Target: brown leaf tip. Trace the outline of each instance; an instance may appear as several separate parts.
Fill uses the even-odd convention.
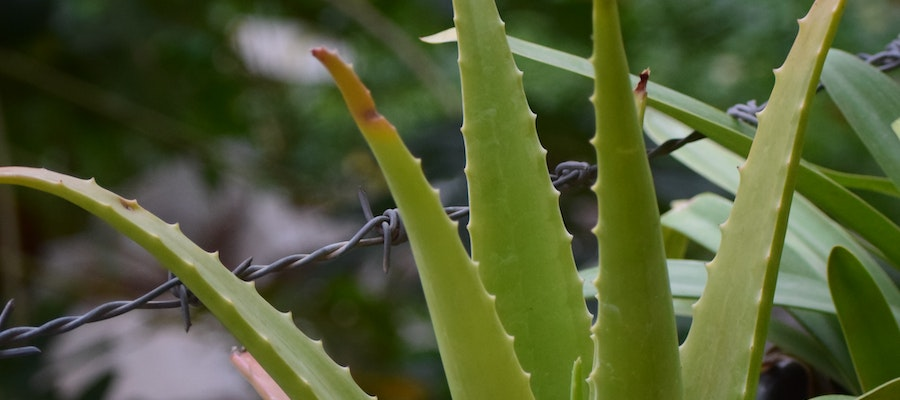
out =
[[[646,86],[649,79],[650,73],[650,69],[646,68],[640,73],[639,77],[639,81],[634,91],[637,93],[646,93]]]

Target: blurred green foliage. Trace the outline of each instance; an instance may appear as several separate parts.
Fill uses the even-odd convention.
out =
[[[307,51],[322,41],[341,44],[385,113],[406,137],[433,179],[460,177],[463,165],[455,45],[430,46],[415,39],[448,28],[452,23],[450,1],[339,0],[178,2],[174,1],[10,0],[0,3],[0,163],[44,167],[82,177],[95,177],[107,187],[123,186],[140,173],[180,158],[198,160],[213,187],[230,174],[248,178],[261,188],[283,191],[298,205],[316,205],[333,214],[357,217],[356,186],[367,186],[377,208],[391,206],[372,159],[330,81],[280,77],[256,72],[240,52],[239,33],[248,21],[269,22],[292,31],[302,50],[288,54],[291,63],[313,62]],[[624,34],[632,69],[652,68],[651,79],[722,108],[751,99],[764,101],[774,80],[771,71],[783,61],[808,2],[716,0],[635,0],[622,3]],[[365,387],[389,393],[384,381],[430,398],[447,396],[435,352],[412,350],[397,333],[412,317],[426,318],[418,283],[408,277],[386,298],[367,297],[347,275],[358,271],[363,257],[378,259],[377,250],[362,253],[311,271],[290,274],[265,289],[279,308],[293,310],[304,330],[317,332],[328,341],[349,345],[330,350],[341,363],[349,363]],[[589,80],[525,60],[519,60],[532,109],[538,114],[538,128],[551,165],[568,159],[593,160],[587,140],[593,132]],[[24,263],[22,278],[8,275],[6,261],[0,260],[1,279],[24,285],[16,290],[33,298],[16,314],[35,325],[66,313],[66,296],[40,296],[40,254],[48,241],[86,229],[89,220],[83,212],[29,191],[16,191],[15,209]],[[497,1],[510,34],[585,57],[590,51],[590,3],[585,1],[501,2]],[[812,161],[840,170],[872,173],[875,167],[825,95],[819,94],[810,123],[806,154]],[[852,52],[876,53],[899,33],[900,5],[894,0],[869,0],[849,3],[834,46]],[[671,161],[655,161],[661,206],[711,187]],[[21,385],[41,364],[40,358],[0,362],[0,391],[21,398],[55,398],[46,385],[30,388]],[[578,240],[590,227],[575,222],[581,210],[565,212],[582,260],[592,257],[591,240]],[[563,205],[576,207],[584,191],[562,198]],[[276,36],[267,36],[250,46],[277,46]],[[352,321],[336,317],[336,308],[357,314]],[[123,290],[114,296],[128,299],[139,292]],[[464,202],[464,191],[451,198],[457,204]],[[898,221],[900,210],[884,210]]]

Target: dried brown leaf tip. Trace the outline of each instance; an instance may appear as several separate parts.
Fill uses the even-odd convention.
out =
[[[649,79],[650,73],[650,69],[648,68],[642,71],[639,76],[639,81],[637,85],[634,90],[635,94],[646,94],[646,86]]]

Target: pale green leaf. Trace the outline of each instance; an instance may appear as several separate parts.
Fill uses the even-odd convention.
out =
[[[456,398],[488,400],[507,397],[519,399],[533,398],[528,375],[522,370],[513,348],[513,338],[508,335],[497,315],[493,297],[484,288],[475,264],[469,257],[458,236],[456,222],[450,220],[443,208],[436,190],[431,187],[424,176],[418,159],[414,158],[403,143],[393,125],[378,113],[369,92],[349,66],[338,58],[336,54],[323,49],[317,49],[312,52],[329,70],[342,93],[352,115],[375,156],[396,202],[409,238],[451,393]]]
[[[471,241],[471,253],[487,290],[496,297],[497,312],[508,333],[515,337],[515,349],[523,368],[531,374],[531,383],[536,399],[561,399],[569,395],[571,368],[576,359],[592,360],[593,349],[589,334],[591,318],[578,291],[580,285],[571,249],[571,238],[564,226],[558,202],[558,193],[552,186],[546,164],[546,152],[539,142],[535,125],[535,115],[529,108],[525,95],[521,73],[517,68],[506,40],[504,26],[493,1],[454,0],[453,4],[459,48],[459,65],[463,99],[463,124],[461,129],[466,147],[466,167],[470,212],[468,228]],[[586,378],[589,368],[582,368],[582,378]]]
[[[0,184],[16,184],[44,191],[67,200],[99,217],[146,249],[177,276],[259,362],[285,392],[294,398],[351,399],[370,399],[354,382],[347,369],[336,364],[324,351],[321,342],[310,339],[296,328],[290,315],[277,311],[257,293],[252,283],[242,281],[229,272],[218,259],[217,254],[206,252],[183,235],[177,225],[167,224],[141,207],[136,200],[128,200],[98,186],[93,180],[83,180],[41,169],[18,167],[0,167]]]
[[[658,207],[648,161],[645,154],[641,127],[621,36],[617,0],[593,0],[593,52],[592,59],[595,75],[593,97],[596,133],[592,141],[597,156],[597,183],[593,186],[598,202],[598,223],[594,230],[599,246],[599,275],[593,282],[597,290],[598,308],[596,321],[591,329],[596,347],[596,358],[589,379],[592,397],[600,399],[681,399],[683,394],[673,305],[671,299]]]
[[[682,363],[685,375],[692,378],[685,381],[685,397],[693,399],[753,399],[756,389],[783,247],[810,102],[815,92],[825,53],[833,38],[845,3],[840,0],[817,0],[805,17],[799,20],[799,33],[782,67],[775,70],[775,84],[766,109],[758,115],[759,127],[746,161],[740,168],[740,181],[732,211],[722,227],[722,238],[718,253],[708,265],[708,283],[695,306],[693,324],[681,349]]]
[[[895,245],[900,241],[900,227],[876,209],[835,181],[812,164],[802,161],[796,189],[840,223],[855,231],[880,250],[896,269],[900,269],[900,246]],[[747,156],[754,130],[750,126],[740,123],[722,111],[702,102],[651,81],[648,85],[648,105],[665,113],[701,132],[728,149],[743,156]],[[580,57],[509,36],[508,40],[514,54],[566,70],[593,79],[593,71],[589,61]],[[865,181],[848,182],[863,185],[862,189],[882,191],[894,195],[894,188],[884,188],[884,182]],[[450,42],[455,40],[455,32],[451,29],[423,39],[432,43]],[[638,78],[632,75],[632,83],[636,85]]]

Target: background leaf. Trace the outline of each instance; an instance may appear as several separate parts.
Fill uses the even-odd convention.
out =
[[[893,379],[900,377],[900,327],[881,291],[867,271],[852,253],[841,247],[837,247],[832,251],[828,264],[828,279],[840,323],[861,385],[864,391],[868,391]]]
[[[829,95],[847,119],[855,132],[880,166],[896,187],[900,188],[900,140],[891,128],[891,123],[900,117],[900,85],[885,74],[874,67],[863,62],[857,57],[840,50],[831,49],[822,72],[822,81]]]

